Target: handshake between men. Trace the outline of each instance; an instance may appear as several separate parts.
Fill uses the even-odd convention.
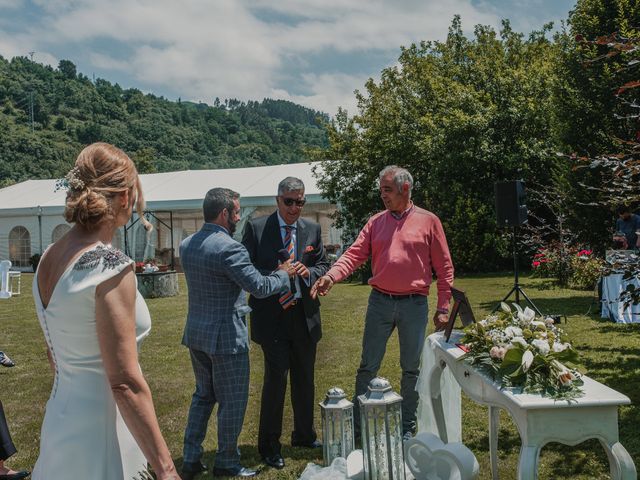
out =
[[[307,267],[302,263],[298,261],[293,261],[289,259],[279,264],[278,269],[284,271],[292,278],[298,276],[305,278],[309,278],[310,273]],[[312,298],[316,298],[315,296]]]

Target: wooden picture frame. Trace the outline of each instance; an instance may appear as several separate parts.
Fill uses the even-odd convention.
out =
[[[454,304],[449,317],[447,325],[445,329],[445,339],[448,343],[455,324],[456,318],[459,314],[462,321],[463,328],[464,327],[476,322],[475,318],[468,299],[464,291],[451,287],[452,298],[454,299]]]

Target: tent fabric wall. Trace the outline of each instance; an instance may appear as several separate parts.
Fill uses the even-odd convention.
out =
[[[172,212],[174,227],[173,235],[174,255],[179,256],[178,247],[182,239],[198,230],[202,224],[202,200],[209,189],[216,187],[227,187],[241,194],[242,219],[235,237],[240,237],[247,219],[272,213],[275,209],[278,182],[288,176],[300,178],[305,184],[305,195],[308,200],[302,215],[321,224],[325,243],[340,243],[340,231],[333,228],[330,216],[336,209],[323,198],[313,171],[319,167],[319,163],[302,163],[237,169],[184,171],[140,175],[148,209],[168,224],[168,212]],[[67,225],[63,218],[65,194],[63,190],[55,191],[56,179],[44,180],[30,180],[0,189],[0,260],[9,258],[9,233],[15,226],[23,226],[29,231],[31,255],[43,252],[52,243],[54,230],[61,225]],[[126,236],[133,259],[140,262],[146,251],[150,251],[144,230],[136,224]],[[161,225],[155,226],[163,231],[152,238],[155,249],[169,249],[172,237]],[[114,240],[114,245],[124,250],[124,233],[120,232]],[[20,270],[31,270],[25,267]]]

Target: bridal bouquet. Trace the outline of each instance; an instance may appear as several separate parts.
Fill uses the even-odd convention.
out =
[[[519,305],[514,304],[515,312],[506,304],[502,302],[500,311],[488,316],[483,320],[465,327],[462,342],[468,351],[461,357],[481,371],[500,383],[504,388],[515,387],[527,393],[537,393],[557,399],[570,399],[580,397],[583,383],[577,369],[579,356],[570,343],[566,342],[562,330],[556,326],[551,318],[540,320],[535,317],[535,312],[528,307],[523,310]]]

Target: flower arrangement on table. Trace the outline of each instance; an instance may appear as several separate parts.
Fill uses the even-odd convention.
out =
[[[136,273],[154,273],[160,271],[167,271],[168,266],[160,264],[153,258],[148,258],[141,262],[136,262],[135,265]]]
[[[516,387],[527,393],[537,393],[557,399],[570,399],[579,397],[582,393],[581,387],[583,383],[578,369],[578,352],[566,341],[564,332],[555,325],[552,317],[541,320],[535,316],[535,312],[528,307],[524,309],[514,303],[515,311],[503,302],[499,311],[465,328],[462,342],[468,351],[461,358],[473,365],[478,369],[500,383],[503,388]]]

